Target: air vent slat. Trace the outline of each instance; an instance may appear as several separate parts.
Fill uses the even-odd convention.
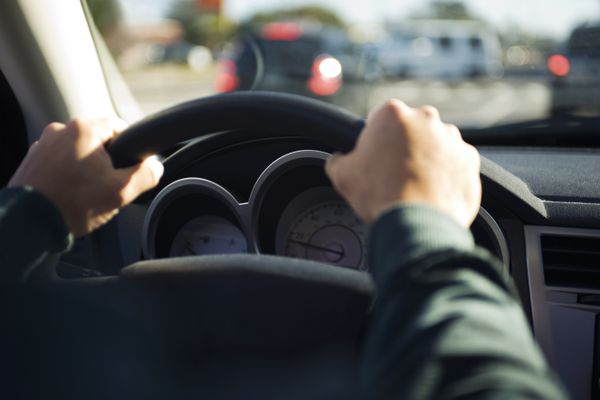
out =
[[[546,284],[552,286],[564,286],[588,288],[600,288],[600,238],[550,235],[542,235],[541,240],[542,253],[544,268],[544,273]]]
[[[566,254],[587,255],[596,256],[600,255],[600,251],[587,251],[583,250],[563,249],[545,249],[544,251],[551,253]]]
[[[571,264],[565,264],[557,265],[559,264],[555,265],[552,265],[546,266],[545,270],[554,271],[564,271],[585,272],[592,272],[596,271],[596,268],[590,267],[584,267]]]

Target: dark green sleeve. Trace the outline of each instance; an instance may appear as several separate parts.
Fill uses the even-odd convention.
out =
[[[428,207],[413,205],[405,205],[394,208],[381,217],[372,228],[369,251],[369,263],[376,286],[377,295],[364,348],[361,376],[370,399],[562,399],[567,397],[549,368],[534,340],[510,279],[502,271],[502,265],[487,252],[475,246],[471,234],[445,215]]]
[[[18,187],[0,190],[0,281],[13,281],[20,280],[48,255],[66,250],[73,239],[61,215],[54,205],[40,193],[28,187]]]

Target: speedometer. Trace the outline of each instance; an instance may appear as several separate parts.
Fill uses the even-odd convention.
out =
[[[323,262],[351,268],[364,269],[365,263],[363,251],[365,239],[365,230],[363,225],[356,217],[350,208],[344,202],[331,202],[320,204],[311,208],[298,217],[288,233],[286,239],[285,254],[289,256]]]
[[[354,269],[366,270],[365,248],[367,228],[356,216],[349,206],[344,202],[329,188],[318,188],[307,191],[293,200],[284,213],[278,234],[278,253],[292,257],[312,260]]]

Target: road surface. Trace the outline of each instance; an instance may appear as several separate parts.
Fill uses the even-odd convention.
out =
[[[496,81],[468,81],[453,83],[438,81],[404,81],[382,82],[372,86],[369,95],[369,105],[371,109],[390,98],[398,98],[413,106],[428,104],[438,107],[444,120],[465,127],[480,127],[515,121],[547,117],[550,101],[550,90],[542,79],[513,78]],[[144,112],[151,113],[183,101],[214,94],[215,69],[210,69],[201,73],[194,72],[184,67],[172,66],[163,66],[140,71],[126,73],[125,78]]]
[[[373,107],[390,98],[397,98],[413,106],[429,104],[438,108],[444,120],[460,126],[478,127],[495,125],[501,123],[547,117],[550,104],[550,90],[543,81],[523,80],[504,80],[487,82],[471,82],[467,81],[454,84],[443,82],[423,82],[407,81],[378,85],[372,94],[369,106]]]

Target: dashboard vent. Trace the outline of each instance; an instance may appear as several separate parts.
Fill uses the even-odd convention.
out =
[[[596,238],[576,236],[564,236],[542,235],[541,242],[545,281],[548,286],[563,286],[587,288],[600,288],[600,238]]]

